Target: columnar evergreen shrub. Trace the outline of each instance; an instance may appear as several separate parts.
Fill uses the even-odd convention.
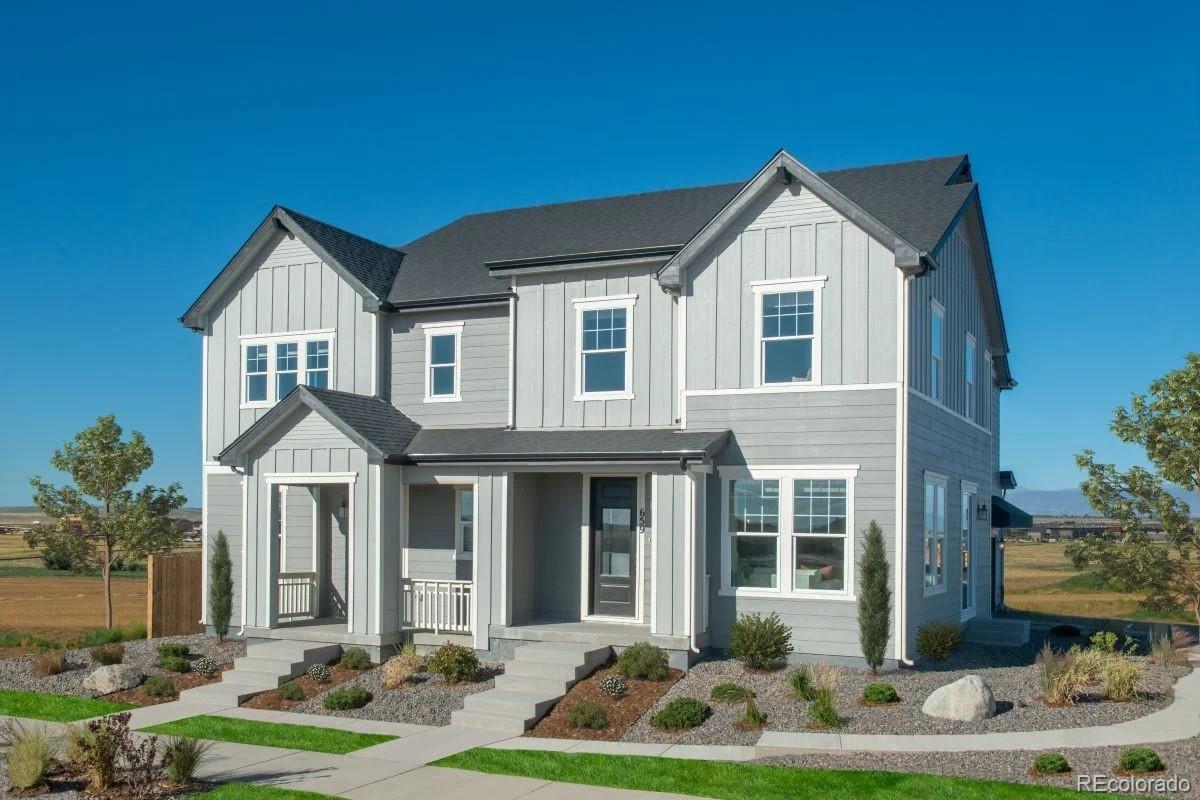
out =
[[[209,568],[209,619],[220,641],[224,641],[228,633],[232,612],[232,596],[233,590],[232,565],[227,538],[223,532],[219,530],[214,539]]]
[[[887,560],[882,531],[876,522],[872,519],[867,530],[865,547],[859,569],[861,584],[858,602],[858,618],[860,645],[866,662],[873,673],[877,673],[883,662],[890,631],[892,612],[891,604],[892,596],[889,574],[890,568]]]

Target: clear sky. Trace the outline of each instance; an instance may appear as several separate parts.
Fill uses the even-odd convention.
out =
[[[1019,387],[1004,396],[1002,459],[1026,488],[1061,488],[1079,482],[1071,456],[1084,446],[1127,462],[1106,429],[1113,408],[1199,346],[1197,230],[1200,160],[1195,3],[1106,10],[1101,4],[1004,4],[1002,15],[983,14],[976,4],[752,4],[753,16],[724,17],[735,5],[515,4],[414,12],[401,3],[188,5],[190,16],[168,4],[9,4],[0,27],[0,414],[0,505],[29,504],[28,475],[48,472],[49,452],[105,411],[147,434],[158,455],[151,482],[181,481],[194,504],[199,503],[199,339],[176,320],[276,201],[391,244],[401,244],[464,213],[528,204],[746,179],[781,146],[817,170],[969,151],[981,187]]]

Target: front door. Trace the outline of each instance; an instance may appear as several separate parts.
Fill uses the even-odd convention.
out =
[[[591,559],[590,570],[591,602],[590,615],[633,618],[636,614],[637,568],[637,530],[635,521],[637,512],[637,478],[593,477],[591,481]]]

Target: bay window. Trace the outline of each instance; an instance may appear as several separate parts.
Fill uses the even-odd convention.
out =
[[[755,382],[758,387],[804,383],[820,383],[820,296],[825,277],[759,281],[750,283],[756,299],[755,333],[756,343]]]
[[[926,472],[924,488],[924,530],[923,545],[924,587],[927,594],[945,590],[946,491],[947,483],[946,477]]]
[[[266,408],[281,400],[300,383],[318,388],[332,388],[332,346],[335,333],[331,330],[259,335],[255,334],[239,336],[242,352],[242,406],[250,408]]]

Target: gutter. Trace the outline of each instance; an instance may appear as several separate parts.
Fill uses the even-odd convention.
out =
[[[504,304],[513,296],[511,292],[494,293],[435,299],[395,303],[386,301],[379,301],[376,310],[386,313],[391,313],[429,309],[436,309],[457,306],[473,306],[493,304],[499,305]]]
[[[520,462],[568,463],[591,462],[686,463],[689,459],[707,461],[709,457],[707,451],[684,451],[676,452],[652,451],[646,452],[552,453],[503,453],[481,454],[428,454],[412,453],[387,458],[387,463],[419,464],[446,463],[489,463]]]

